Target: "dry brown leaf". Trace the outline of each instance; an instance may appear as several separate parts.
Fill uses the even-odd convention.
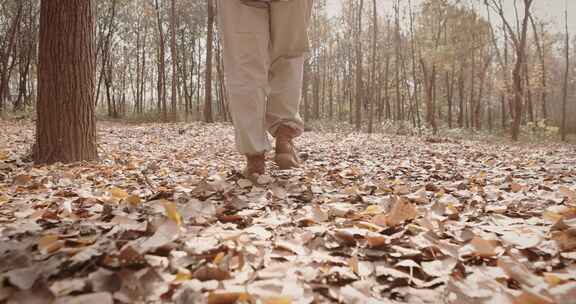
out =
[[[142,201],[140,197],[136,195],[130,195],[125,199],[127,203],[135,207],[139,206],[140,205]]]
[[[231,278],[231,276],[228,272],[215,267],[207,266],[203,266],[198,269],[192,274],[192,277],[201,281],[206,281],[215,280],[220,281],[227,280]]]
[[[576,228],[571,228],[564,231],[557,231],[553,232],[552,237],[557,243],[561,249],[561,250],[566,252],[576,250]]]
[[[481,257],[493,257],[497,255],[496,251],[497,247],[494,240],[486,240],[479,237],[474,237],[471,241],[470,243],[473,247],[475,251],[475,254]]]
[[[208,299],[208,304],[233,304],[239,302],[245,302],[250,300],[250,295],[246,293],[237,292],[223,293],[216,293],[214,292],[209,294]]]
[[[379,215],[373,218],[373,222],[378,225],[383,226],[394,227],[400,225],[406,221],[415,219],[417,216],[417,210],[415,206],[407,200],[401,198],[397,198],[389,213],[385,216]]]
[[[109,192],[113,198],[120,199],[126,199],[129,195],[125,190],[115,187],[111,187],[113,188],[109,189]]]
[[[20,175],[18,175],[14,177],[13,182],[14,185],[18,185],[22,186],[27,184],[31,182],[32,180],[32,176],[24,174]]]
[[[368,235],[365,237],[370,248],[375,248],[375,249],[384,247],[389,245],[389,241],[390,242],[388,238],[382,235]]]
[[[293,301],[291,297],[283,296],[281,297],[271,297],[263,299],[262,302],[264,304],[291,304]]]
[[[47,254],[52,253],[57,251],[63,247],[63,241],[62,243],[57,235],[46,235],[39,240],[37,245],[40,252],[44,253],[42,254]]]

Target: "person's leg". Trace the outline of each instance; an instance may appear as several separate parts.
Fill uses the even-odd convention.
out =
[[[266,106],[266,97],[269,89],[268,78],[270,61],[269,57],[270,33],[269,28],[270,16],[268,7],[260,8],[243,4],[241,0],[218,0],[218,19],[221,38],[223,46],[223,54],[225,78],[230,111],[235,128],[236,138],[236,145],[239,152],[245,155],[247,164],[244,173],[246,177],[253,180],[265,172],[265,152],[271,149],[265,124]]]
[[[270,9],[271,25],[270,29],[271,35],[271,49],[272,63],[270,73],[270,91],[266,116],[266,125],[270,133],[276,137],[276,161],[281,169],[287,169],[298,166],[299,161],[291,139],[300,135],[304,129],[304,124],[299,114],[299,106],[302,95],[302,85],[305,54],[308,50],[308,39],[307,30],[310,19],[312,7],[312,0],[293,0],[286,2],[273,2]]]
[[[260,8],[243,4],[241,0],[218,0],[218,19],[223,47],[223,56],[225,71],[225,77],[230,111],[236,132],[236,144],[239,152],[246,155],[259,155],[271,149],[269,141],[265,122],[266,108],[266,97],[269,89],[268,80],[270,61],[269,51],[270,39],[270,16],[268,8]]]

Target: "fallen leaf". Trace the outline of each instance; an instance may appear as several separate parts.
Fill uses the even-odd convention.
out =
[[[57,251],[63,247],[63,243],[60,241],[58,236],[56,235],[46,235],[39,240],[37,245],[40,252],[44,253],[42,254],[47,254],[52,253]]]
[[[494,241],[490,240],[486,240],[479,237],[474,237],[471,241],[470,243],[473,247],[475,250],[475,254],[481,257],[493,257],[497,255],[496,251],[497,247]]]
[[[129,195],[126,191],[116,187],[111,187],[113,188],[110,188],[109,192],[112,196],[113,197],[117,199],[126,199]]]
[[[167,220],[161,225],[153,235],[140,245],[139,250],[140,253],[145,253],[166,245],[171,243],[178,238],[180,233],[180,229],[177,223],[171,220]]]
[[[231,276],[228,272],[215,267],[207,266],[203,266],[193,272],[192,276],[194,279],[198,279],[200,281],[206,281],[215,280],[220,281],[227,280],[231,278]]]
[[[264,304],[290,304],[293,302],[291,297],[287,297],[285,296],[283,297],[271,297],[263,299],[262,302]]]
[[[32,180],[32,176],[24,174],[22,174],[14,177],[13,182],[14,185],[18,185],[22,186],[27,184],[31,182]]]
[[[74,292],[78,292],[83,290],[86,285],[86,281],[83,279],[69,279],[65,280],[57,281],[50,285],[49,289],[55,297],[59,297],[68,295]]]
[[[142,201],[140,197],[136,195],[131,195],[127,197],[125,199],[127,203],[135,207],[140,205]]]
[[[113,298],[111,294],[106,292],[102,292],[100,293],[96,293],[83,295],[66,297],[55,300],[52,304],[113,304],[114,302]]]
[[[173,221],[179,226],[182,224],[182,220],[181,216],[178,211],[175,203],[173,202],[167,201],[163,201],[163,205],[165,210],[166,215],[169,219]]]
[[[246,302],[250,300],[250,295],[246,293],[237,292],[223,293],[216,293],[214,292],[209,294],[208,299],[208,304],[232,304],[240,302]]]
[[[407,200],[401,198],[397,198],[392,208],[389,213],[385,216],[379,215],[373,218],[373,222],[378,225],[383,226],[385,223],[385,226],[394,227],[399,225],[409,220],[415,219],[417,215],[417,210],[415,206]]]

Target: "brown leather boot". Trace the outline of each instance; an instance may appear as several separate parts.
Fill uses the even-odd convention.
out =
[[[300,160],[297,154],[293,141],[294,137],[296,136],[294,130],[289,127],[284,126],[280,126],[275,134],[276,138],[276,150],[275,161],[278,166],[280,170],[286,170],[296,168],[300,166]]]
[[[265,155],[263,152],[262,154],[246,155],[246,160],[247,164],[243,174],[246,178],[254,182],[257,180],[259,175],[265,174]]]

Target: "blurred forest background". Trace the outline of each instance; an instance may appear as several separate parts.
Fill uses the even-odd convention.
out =
[[[311,45],[304,78],[305,88],[301,110],[303,118],[311,126],[345,126],[367,132],[389,131],[410,134],[435,133],[456,129],[505,135],[516,139],[523,135],[565,138],[576,131],[576,59],[576,39],[572,39],[564,20],[548,20],[533,12],[541,0],[514,0],[515,12],[510,12],[510,0],[427,0],[423,1],[397,0],[387,1],[386,9],[378,9],[384,0],[316,0],[314,5],[313,18],[310,29]],[[220,44],[215,16],[218,9],[214,2],[207,0],[109,0],[95,2],[96,102],[99,117],[140,121],[229,121]],[[5,115],[26,115],[33,112],[37,91],[39,0],[0,0],[0,111]]]

